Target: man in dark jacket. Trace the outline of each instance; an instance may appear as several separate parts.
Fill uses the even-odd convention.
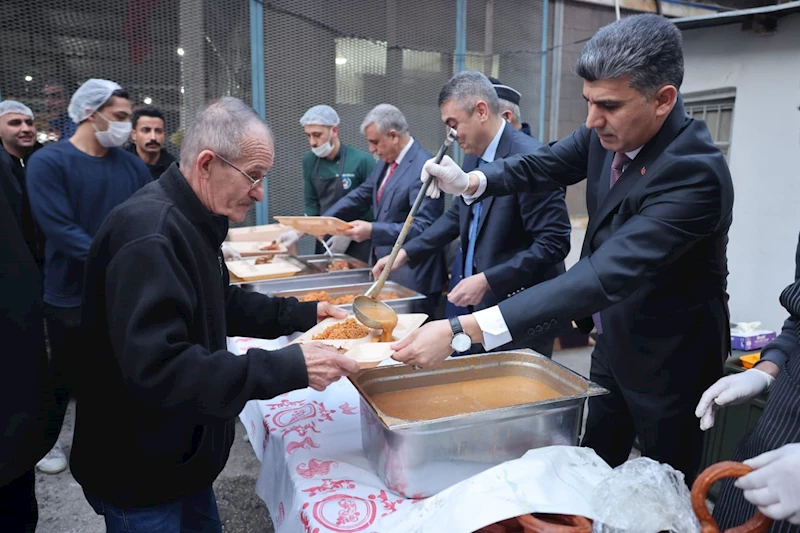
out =
[[[152,107],[144,107],[134,111],[131,120],[132,124],[131,141],[125,149],[139,157],[147,166],[154,181],[159,178],[175,160],[172,156],[164,147],[166,140],[165,120],[163,114],[159,109]]]
[[[34,116],[30,108],[19,102],[5,99],[0,105],[0,157],[6,157],[9,167],[11,179],[4,180],[2,184],[10,207],[14,210],[14,214],[20,221],[23,236],[28,244],[37,263],[41,268],[44,255],[44,236],[35,224],[27,196],[26,167],[29,157],[42,146],[36,140],[37,131],[34,122]]]
[[[34,466],[53,445],[57,432],[47,426],[55,419],[54,400],[49,378],[43,327],[42,285],[40,272],[28,242],[23,235],[20,211],[13,206],[6,194],[10,180],[16,180],[11,169],[12,162],[4,150],[0,155],[0,307],[4,310],[0,315],[0,336],[4,341],[3,359],[4,371],[0,373],[0,420],[3,436],[0,441],[0,529],[9,533],[34,533],[38,517],[34,486],[35,479]]]
[[[180,170],[176,165],[110,213],[94,240],[87,261],[82,320],[86,342],[79,359],[80,393],[70,468],[96,512],[104,515],[108,532],[146,531],[153,533],[188,531],[221,532],[212,483],[226,463],[234,435],[234,419],[250,399],[265,399],[308,386],[320,391],[340,377],[358,371],[358,364],[329,347],[316,343],[293,345],[275,352],[253,349],[238,357],[226,350],[226,336],[276,337],[308,329],[327,316],[344,317],[347,313],[326,303],[300,303],[294,298],[272,298],[231,285],[220,248],[228,229],[228,221],[242,222],[253,202],[263,200],[263,179],[273,163],[274,145],[269,127],[242,101],[228,96],[210,105],[188,129],[182,146]]]

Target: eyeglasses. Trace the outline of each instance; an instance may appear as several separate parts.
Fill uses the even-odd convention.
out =
[[[264,181],[268,177],[266,172],[261,178],[257,179],[254,178],[240,169],[236,166],[218,154],[213,152],[215,156],[228,165],[236,170],[243,175],[250,181],[251,185],[251,189],[256,187]]]

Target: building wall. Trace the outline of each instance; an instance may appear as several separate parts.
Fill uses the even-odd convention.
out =
[[[743,32],[740,24],[683,31],[686,72],[682,93],[686,95],[701,91],[733,88],[736,92],[729,162],[735,188],[734,217],[728,250],[730,307],[732,321],[760,321],[771,329],[779,329],[786,314],[777,301],[780,292],[794,278],[794,257],[800,229],[800,210],[797,206],[800,194],[800,14],[781,18],[776,34],[766,35]]]

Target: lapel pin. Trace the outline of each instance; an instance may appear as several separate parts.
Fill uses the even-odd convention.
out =
[[[641,174],[643,177],[646,173],[646,169],[647,168],[643,167],[641,169]]]

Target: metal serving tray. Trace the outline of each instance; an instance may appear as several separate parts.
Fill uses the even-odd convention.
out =
[[[334,254],[333,258],[325,254],[319,254],[315,255],[306,255],[298,256],[298,258],[308,263],[319,267],[324,272],[330,274],[334,274],[356,270],[364,270],[371,271],[370,265],[356,258],[343,254]],[[338,260],[348,261],[347,262],[351,269],[344,271],[338,271],[328,272],[328,267],[332,262]]]
[[[531,449],[553,445],[577,445],[585,398],[608,393],[605,389],[530,349],[460,357],[445,361],[440,367],[432,370],[415,370],[405,365],[374,368],[349,377],[361,395],[361,425],[363,449],[372,467],[391,490],[408,498],[427,497],[500,463],[518,458]],[[389,418],[371,402],[371,394],[509,375],[530,377],[544,383],[563,395],[559,398],[431,420],[413,421]]]
[[[385,284],[381,294],[394,291],[401,297],[393,300],[384,300],[387,304],[399,314],[411,313],[414,312],[414,303],[425,298],[425,296],[417,292],[403,286],[395,282],[388,281]],[[324,290],[332,296],[337,296],[349,294],[364,294],[371,285],[371,282],[358,284],[324,287],[313,289],[291,290],[283,291],[272,294],[278,297],[295,297],[300,299],[310,293]],[[336,306],[352,313],[352,304]]]

